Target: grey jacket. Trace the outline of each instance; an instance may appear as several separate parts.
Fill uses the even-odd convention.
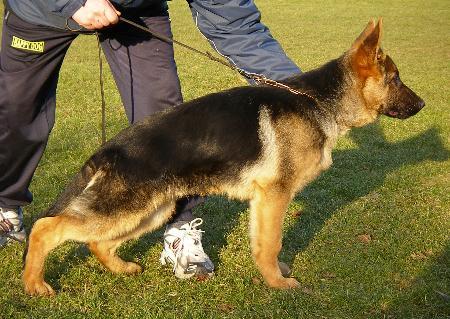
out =
[[[34,24],[54,27],[65,30],[68,19],[79,9],[83,6],[86,0],[6,0],[8,8],[23,20]],[[165,0],[109,0],[121,10],[145,9],[147,8],[156,7],[160,8],[167,5]],[[69,21],[69,22],[73,28],[77,28],[74,21]]]
[[[274,80],[281,80],[302,71],[286,55],[279,43],[272,36],[268,28],[260,21],[261,15],[253,0],[187,0],[191,9],[194,20],[199,30],[209,41],[218,52],[228,58],[231,63],[248,72],[262,74]],[[29,22],[39,25],[43,25],[61,28],[65,28],[66,22],[87,0],[7,0],[10,8],[16,15]],[[160,5],[167,6],[166,1],[156,0],[111,0],[121,11],[145,9],[149,10]],[[76,23],[72,20],[72,25]],[[77,28],[76,24],[73,28]]]

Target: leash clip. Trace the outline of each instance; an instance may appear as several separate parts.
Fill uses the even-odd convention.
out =
[[[79,29],[72,29],[69,24],[69,20],[73,20],[70,18],[66,18],[65,25],[66,29],[72,32],[80,32],[84,29],[83,28],[82,26],[79,26]]]

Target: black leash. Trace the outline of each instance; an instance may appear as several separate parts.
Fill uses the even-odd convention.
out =
[[[165,42],[178,45],[182,47],[205,57],[213,61],[221,64],[237,72],[241,75],[250,80],[252,80],[258,85],[266,85],[283,89],[297,95],[302,95],[311,99],[316,103],[317,101],[314,97],[304,92],[299,91],[289,86],[268,78],[263,75],[248,72],[237,67],[226,60],[216,57],[207,51],[201,51],[186,44],[156,32],[147,27],[141,25],[125,18],[119,16],[119,20],[152,35],[154,37]],[[101,54],[101,46],[98,32],[95,32],[97,39],[99,51],[100,86],[101,90],[102,106],[102,144],[106,143],[105,110],[105,100],[103,76],[103,68]]]
[[[96,35],[98,47],[99,71],[100,91],[101,91],[102,113],[102,124],[101,122],[102,130],[102,145],[106,143],[106,106],[104,89],[103,72],[103,65],[101,53],[102,53],[101,46],[101,45],[98,32],[95,32]]]

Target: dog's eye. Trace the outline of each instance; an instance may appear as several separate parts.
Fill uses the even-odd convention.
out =
[[[394,84],[398,86],[399,85],[402,83],[401,81],[398,73],[397,72],[393,79]]]
[[[387,83],[390,84],[392,83],[393,84],[398,86],[399,85],[402,83],[400,79],[399,75],[397,72],[392,76],[391,76],[387,79]]]

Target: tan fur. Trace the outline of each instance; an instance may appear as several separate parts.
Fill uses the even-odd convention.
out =
[[[85,239],[89,236],[81,223],[74,221],[72,217],[58,216],[56,217],[49,217],[38,220],[33,227],[32,231],[29,238],[29,242],[28,253],[25,262],[25,267],[23,273],[23,279],[26,292],[31,295],[54,295],[54,290],[43,280],[43,270],[45,259],[49,252],[63,242],[70,239],[77,240],[81,240]]]
[[[123,260],[115,253],[118,247],[122,244],[123,240],[109,240],[111,241],[90,242],[88,246],[91,251],[104,266],[114,273],[124,273],[133,274],[138,273],[142,271],[142,267],[134,262],[127,262]]]
[[[272,182],[276,178],[279,176],[280,168],[279,150],[276,133],[270,118],[267,108],[262,107],[260,114],[259,123],[260,124],[259,137],[263,147],[262,155],[256,163],[250,167],[246,167],[241,171],[240,185],[230,185],[231,187],[227,188],[226,191],[231,197],[242,200],[248,200],[252,198],[254,191],[254,184],[255,182],[261,185],[265,185]]]
[[[276,124],[277,128],[277,133],[280,141],[279,148],[283,158],[283,166],[281,169],[283,176],[283,181],[290,192],[290,196],[294,196],[296,192],[300,191],[303,187],[317,176],[322,170],[322,157],[323,153],[322,149],[323,137],[323,133],[319,131],[308,122],[298,116],[290,115],[281,117]]]
[[[366,108],[367,112],[371,112],[373,115],[374,120],[378,115],[378,110],[382,102],[386,100],[388,92],[388,88],[381,83],[385,80],[380,77],[372,77],[367,79],[363,88],[362,89],[362,93],[366,102]]]
[[[282,185],[276,184],[268,185],[264,188],[255,183],[255,190],[253,199],[250,202],[250,218],[251,222],[250,229],[250,235],[253,258],[267,284],[271,287],[286,289],[298,287],[298,282],[293,278],[284,278],[280,269],[278,259],[278,255],[281,249],[281,239],[282,225],[284,218],[284,214],[291,199],[290,195],[285,193],[285,189]]]
[[[102,170],[98,170],[92,177],[89,182],[86,186],[84,190],[83,191],[84,193],[88,191],[88,189],[92,187],[96,182],[99,179],[105,176],[104,172]],[[77,208],[73,206],[77,206],[76,205],[74,202],[72,209],[75,210],[77,210]]]

